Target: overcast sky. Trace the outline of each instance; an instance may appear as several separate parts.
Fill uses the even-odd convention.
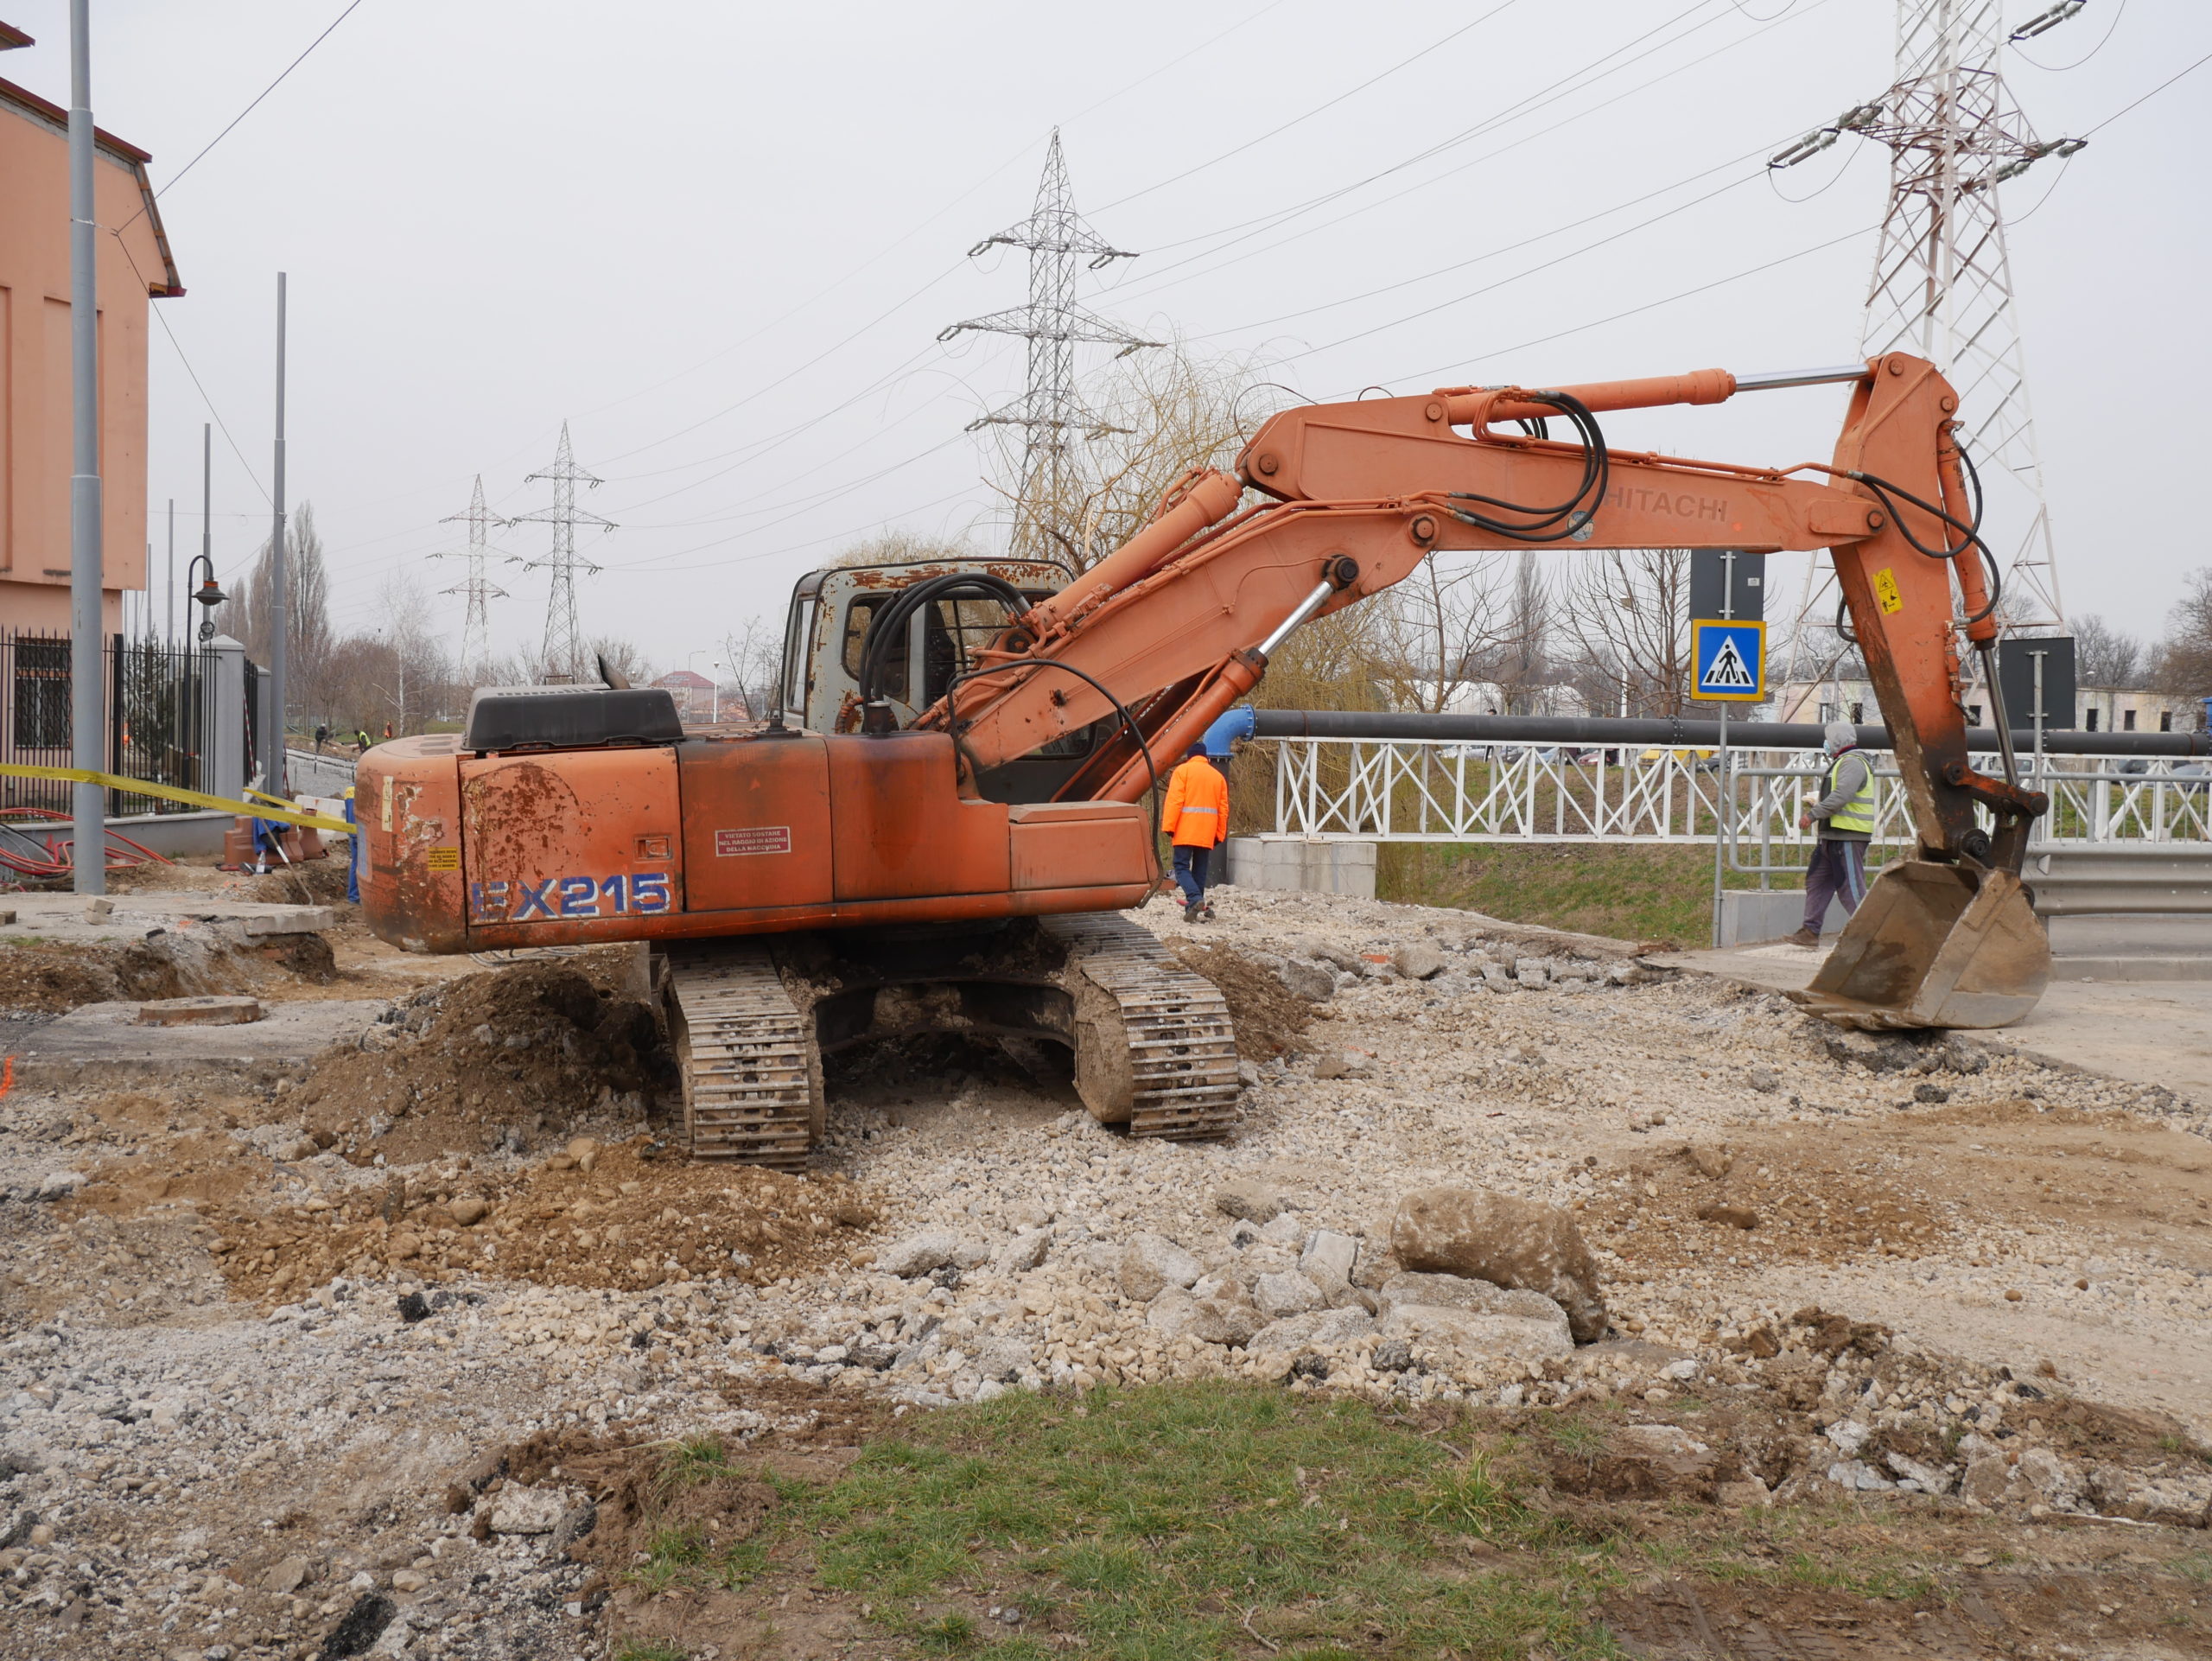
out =
[[[607,480],[586,502],[620,528],[583,544],[605,570],[583,583],[587,630],[634,638],[660,667],[703,665],[748,614],[780,614],[791,581],[846,542],[890,525],[995,541],[986,453],[962,428],[1021,386],[1020,342],[938,330],[1024,298],[1024,256],[964,250],[1028,213],[1049,129],[1061,127],[1078,202],[1101,235],[1143,257],[1084,279],[1087,302],[1134,328],[1264,359],[1274,378],[1320,399],[1469,381],[1545,384],[1719,366],[1745,372],[1853,358],[1886,179],[1886,151],[1850,137],[1808,165],[1768,178],[1763,158],[1891,81],[1891,0],[1505,0],[1180,3],[779,6],[366,0],[162,200],[188,296],[156,304],[177,347],[155,330],[149,490],[160,570],[164,501],[176,498],[182,551],[197,550],[201,422],[219,417],[214,540],[227,576],[266,532],[275,271],[290,273],[289,492],[313,501],[331,552],[338,623],[375,627],[395,579],[446,588],[473,474],[506,514],[535,509],[564,417],[580,462]],[[2201,466],[2212,363],[2201,130],[2212,67],[2116,115],[2212,46],[2212,7],[2182,0],[2094,1],[2007,65],[2016,99],[2045,139],[2098,130],[2088,150],[2005,186],[2014,276],[2068,607],[2157,634],[2183,572],[2212,561],[2201,525],[2169,502]],[[345,9],[345,0],[201,5],[94,0],[94,112],[103,126],[150,150],[163,186]],[[1751,462],[1826,459],[1843,399],[1826,389],[1607,420],[1615,442]],[[40,41],[0,59],[0,74],[67,102],[64,0],[0,0],[0,15]],[[544,576],[501,565],[494,641],[523,646],[543,630]],[[543,526],[503,532],[503,551],[543,553]]]

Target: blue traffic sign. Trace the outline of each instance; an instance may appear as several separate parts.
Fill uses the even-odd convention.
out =
[[[1764,653],[1765,626],[1764,622],[1694,619],[1691,624],[1694,676],[1692,697],[1700,701],[1760,701],[1766,696]]]

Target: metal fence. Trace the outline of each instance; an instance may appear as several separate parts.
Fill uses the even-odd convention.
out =
[[[1719,828],[1733,843],[1770,849],[1810,843],[1797,818],[1821,792],[1823,765],[1796,752],[1729,750],[1724,775],[1714,751],[1480,745],[1447,740],[1274,739],[1274,831],[1289,836],[1410,843],[1586,842],[1710,844]],[[2037,830],[2040,843],[2212,843],[2212,771],[2204,761],[2168,757],[2023,756],[2028,785],[2053,796],[2052,811]],[[1876,773],[1876,844],[1909,846],[1914,833],[1891,754],[1869,752]],[[2001,770],[1994,754],[1974,758],[1974,765],[1993,775]]]
[[[103,642],[100,662],[106,714],[105,753],[100,770],[119,776],[188,789],[207,790],[207,760],[214,750],[215,653],[150,640],[130,640],[118,633]],[[72,640],[63,635],[0,634],[0,761],[65,767],[74,765],[71,740]],[[67,783],[0,775],[0,807],[68,817],[71,787]],[[111,788],[106,811],[110,816],[196,811],[186,805]]]

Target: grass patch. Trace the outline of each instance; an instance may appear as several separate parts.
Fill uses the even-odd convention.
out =
[[[910,1419],[897,1438],[874,1442],[835,1484],[783,1496],[780,1517],[748,1543],[785,1569],[868,1604],[874,1620],[922,1652],[1008,1661],[1066,1651],[1119,1661],[1169,1661],[1249,1655],[1262,1643],[1300,1661],[1403,1653],[1519,1658],[1535,1646],[1562,1658],[1618,1654],[1592,1610],[1616,1578],[1609,1558],[1580,1532],[1524,1503],[1509,1453],[1474,1447],[1463,1426],[1445,1443],[1360,1403],[1214,1382],[1067,1398],[1026,1394]],[[644,1588],[728,1581],[726,1562],[707,1560],[694,1534],[654,1535],[632,1577]],[[709,1444],[680,1444],[665,1454],[660,1480],[671,1492],[731,1458]],[[988,1609],[1020,1609],[1018,1625],[986,1619]]]
[[[899,1655],[1033,1661],[1069,1654],[1095,1661],[1353,1661],[1452,1657],[1466,1661],[1612,1661],[1623,1654],[1603,1612],[1628,1607],[1655,1574],[1784,1597],[1921,1601],[1946,1595],[1925,1545],[1868,1528],[1863,1506],[1842,1501],[1731,1513],[1681,1499],[1613,1505],[1581,1493],[1560,1472],[1605,1458],[1618,1427],[1604,1409],[1517,1421],[1479,1415],[1423,1419],[1357,1400],[1210,1380],[1069,1397],[1025,1393],[905,1418],[830,1481],[775,1480],[745,1451],[704,1440],[666,1445],[639,1480],[667,1508],[638,1517],[639,1560],[610,1570],[643,1590],[745,1588],[770,1622],[800,1588],[827,1595]],[[708,1539],[684,1508],[741,1488],[766,1506],[741,1538]],[[662,1651],[639,1648],[616,1661],[662,1661]]]
[[[1670,940],[1685,946],[1703,946],[1711,937],[1713,853],[1710,846],[1547,843],[1384,844],[1378,851],[1377,896],[1389,901],[1473,910],[1505,920],[1631,940]],[[1731,872],[1726,885],[1732,889],[1758,888],[1757,877]]]
[[[612,1652],[612,1661],[690,1661],[690,1651],[680,1646],[664,1642],[627,1639],[617,1645]]]

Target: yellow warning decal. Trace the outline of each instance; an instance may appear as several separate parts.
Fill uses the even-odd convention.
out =
[[[1894,614],[1902,610],[1904,602],[1891,568],[1882,568],[1873,574],[1872,583],[1880,609],[1885,614]]]
[[[433,846],[427,850],[426,863],[428,869],[433,872],[457,872],[461,868],[461,851],[456,846]]]

